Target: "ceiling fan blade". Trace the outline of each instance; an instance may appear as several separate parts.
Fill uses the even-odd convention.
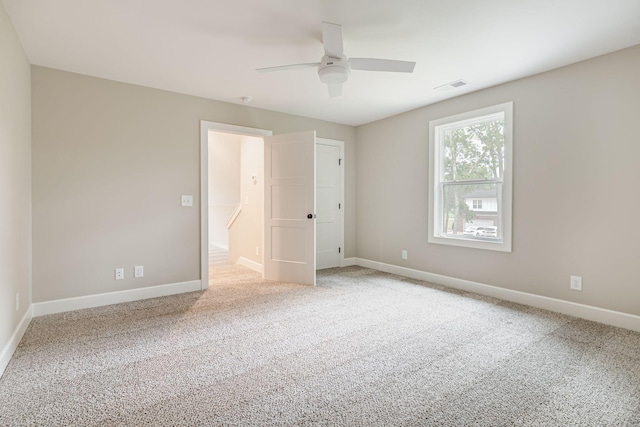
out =
[[[343,44],[342,25],[324,22],[322,24],[324,50],[326,55],[333,58],[343,58]]]
[[[255,71],[262,72],[280,71],[287,70],[305,68],[313,67],[317,67],[321,64],[318,61],[313,63],[305,63],[288,65],[271,67],[259,68]]]
[[[416,63],[414,62],[382,59],[366,58],[350,58],[349,63],[352,70],[378,71],[397,72],[403,72],[412,73]]]
[[[329,96],[330,98],[337,97],[342,95],[342,84],[340,83],[338,84],[328,84],[328,88]]]

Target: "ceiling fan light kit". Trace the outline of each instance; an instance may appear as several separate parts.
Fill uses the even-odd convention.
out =
[[[348,58],[343,52],[342,25],[323,22],[323,43],[325,54],[319,63],[308,63],[262,68],[256,70],[261,72],[272,71],[280,71],[300,68],[317,67],[320,81],[328,85],[329,96],[333,97],[342,95],[342,84],[348,80],[352,70],[398,72],[413,73],[415,62],[368,58]]]
[[[321,81],[327,84],[341,84],[347,81],[351,71],[348,59],[347,57],[339,58],[331,58],[325,55],[322,60],[318,68],[318,74]]]

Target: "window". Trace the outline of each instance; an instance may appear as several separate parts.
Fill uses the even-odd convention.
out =
[[[436,120],[430,122],[429,151],[430,155],[429,220],[429,242],[434,243],[511,252],[512,142],[513,102],[502,104]]]

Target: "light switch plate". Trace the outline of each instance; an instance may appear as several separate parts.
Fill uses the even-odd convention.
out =
[[[182,195],[181,198],[181,206],[186,207],[184,206],[191,207],[193,206],[193,196],[191,195]]]

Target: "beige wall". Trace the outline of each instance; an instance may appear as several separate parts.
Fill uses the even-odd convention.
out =
[[[33,301],[38,302],[199,279],[199,193],[200,119],[271,130],[276,134],[316,129],[318,136],[346,141],[347,159],[355,159],[355,128],[311,119],[110,81],[42,67],[32,66],[33,154]],[[346,256],[355,256],[355,169],[346,167]],[[194,194],[193,208],[180,207],[180,194]],[[134,265],[144,265],[145,278],[132,279]],[[113,276],[115,267],[125,267],[125,280],[115,281]]]
[[[640,315],[640,279],[635,267],[640,253],[640,232],[634,219],[640,211],[640,200],[636,196],[640,179],[640,135],[637,124],[640,113],[640,45],[556,70],[467,95],[357,128],[357,210],[361,213],[357,219],[357,239],[358,257],[545,296]],[[430,120],[508,101],[514,101],[514,176],[513,253],[505,253],[427,244],[428,174],[428,126]],[[583,276],[583,292],[569,290],[569,275]],[[401,249],[409,250],[409,260],[401,260]]]
[[[264,154],[264,143],[262,138],[242,136],[241,141],[241,172],[240,177],[242,210],[230,231],[229,239],[230,243],[229,259],[232,264],[236,263],[240,257],[256,263],[262,265],[263,237],[264,233],[263,224]],[[252,175],[256,175],[256,181],[252,180]],[[256,247],[260,248],[256,254]]]
[[[29,63],[6,12],[0,2],[0,355],[6,347],[11,337],[31,303],[31,116],[30,112],[31,98]],[[21,300],[20,309],[16,311],[15,302],[16,293],[20,293]]]

